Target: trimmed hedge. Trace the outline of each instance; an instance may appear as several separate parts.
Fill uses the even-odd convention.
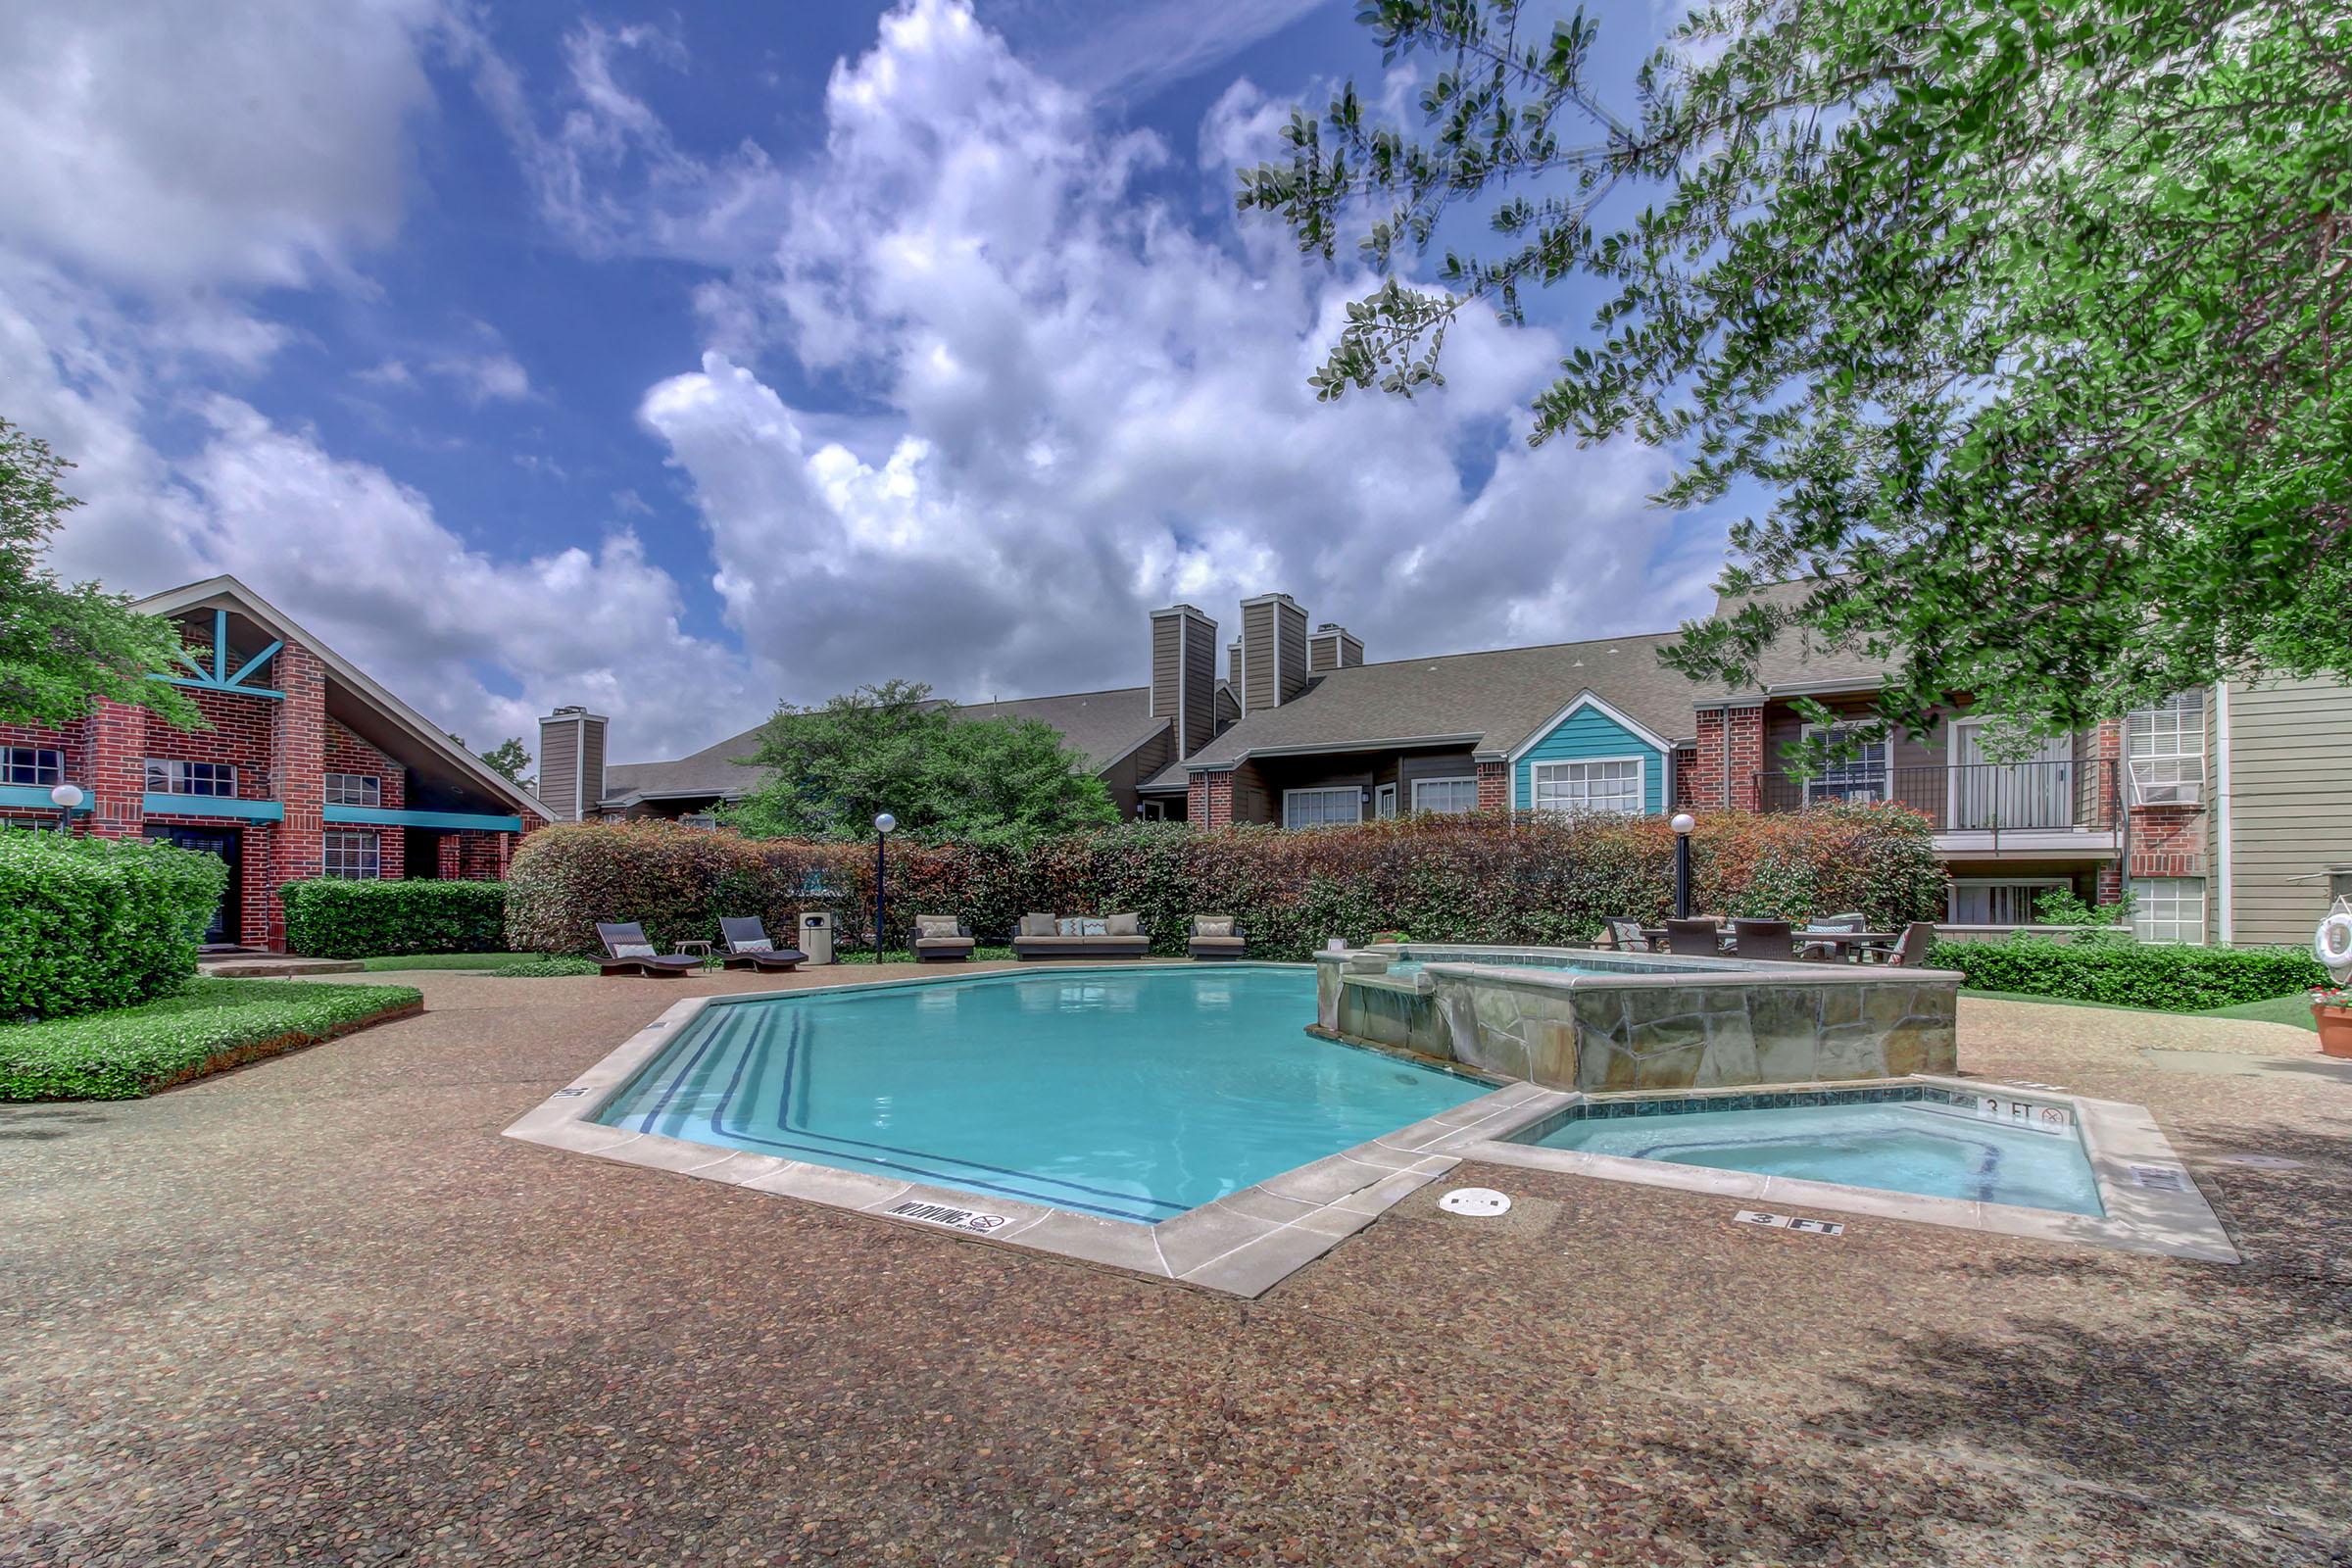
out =
[[[481,953],[503,948],[507,884],[493,881],[317,879],[286,883],[283,888],[288,952],[307,956],[345,958],[411,954]]]
[[[906,946],[916,913],[961,915],[983,944],[1007,941],[1022,912],[1140,912],[1155,953],[1181,956],[1193,913],[1234,913],[1257,957],[1304,958],[1330,935],[1361,940],[1377,929],[1406,929],[1422,941],[1555,942],[1595,936],[1605,915],[1657,920],[1671,911],[1673,833],[1661,816],[1422,816],[1294,833],[1255,825],[1209,831],[1179,824],[1130,825],[1047,840],[1028,847],[892,845],[889,856],[889,941]],[[717,937],[721,915],[760,915],[779,942],[794,934],[801,909],[833,911],[841,943],[871,945],[873,846],[765,841],[650,821],[557,825],[529,835],[510,867],[506,946],[520,951],[597,954],[597,920],[640,920],[658,945]],[[1837,806],[1798,812],[1704,820],[1693,842],[1694,906],[1727,914],[1801,916],[1858,910],[1881,929],[1937,913],[1946,886],[1926,819],[1896,806]]]
[[[204,930],[226,886],[227,868],[218,857],[146,840],[67,837],[53,832],[0,828],[0,1018],[61,1018],[137,1004],[177,991],[193,972]]]
[[[196,977],[174,996],[80,1018],[0,1026],[0,1100],[132,1099],[207,1073],[322,1041],[419,1005],[422,994],[406,987],[307,983],[291,980]]]
[[[2274,999],[2328,983],[2327,971],[2304,950],[2289,948],[2229,948],[2143,944],[2123,936],[2063,944],[2036,937],[2021,936],[2001,941],[1936,943],[1926,959],[1931,967],[1958,970],[1972,989],[2095,1002],[2179,1012],[2199,1012],[2218,1007]]]

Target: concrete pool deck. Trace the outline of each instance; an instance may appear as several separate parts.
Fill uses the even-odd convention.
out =
[[[1468,1162],[1252,1302],[515,1142],[501,1130],[688,993],[776,989],[775,979],[534,980],[419,971],[427,1013],[137,1102],[0,1107],[0,1561],[37,1564],[890,1562],[2300,1564],[2344,1560],[2352,1489],[2338,1450],[2352,1424],[2352,1087],[2292,1028],[1963,999],[1962,1074],[2147,1105],[2224,1220],[2245,1261],[2235,1268],[1843,1214],[1838,1238],[1733,1224],[1737,1199]],[[1515,1206],[1493,1221],[1440,1214],[1436,1195],[1459,1184],[1498,1187]]]

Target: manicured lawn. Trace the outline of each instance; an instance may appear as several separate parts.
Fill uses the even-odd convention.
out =
[[[198,977],[181,994],[131,1007],[70,1018],[0,1026],[0,1100],[129,1099],[211,1071],[321,1041],[419,1004],[420,993],[408,987],[313,983],[287,979],[228,979]]]
[[[1967,998],[2137,1013],[2157,1012],[2161,1015],[2232,1018],[2290,1024],[2316,1033],[2316,1026],[2306,995],[2299,992],[2284,997],[2184,1014],[2166,1014],[2157,1009],[2140,1008],[2112,1004],[2029,994],[1983,991],[1963,988],[1959,994]]]
[[[372,972],[426,970],[453,970],[485,971],[508,977],[547,977],[599,972],[594,961],[573,956],[502,953],[477,954],[399,955],[367,957],[361,960],[366,970]]]

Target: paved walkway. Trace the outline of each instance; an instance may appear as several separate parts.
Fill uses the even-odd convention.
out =
[[[0,1563],[48,1565],[880,1563],[2296,1564],[2344,1561],[2352,1502],[2352,1082],[2322,1067],[2310,1035],[2278,1026],[1964,1002],[1964,1068],[2150,1104],[2248,1256],[2235,1270],[1848,1216],[1836,1240],[1732,1225],[1730,1203],[1696,1195],[1482,1166],[1460,1173],[1518,1199],[1499,1222],[1443,1217],[1425,1194],[1249,1304],[720,1186],[514,1144],[499,1130],[685,992],[775,981],[524,980],[421,972],[426,1014],[136,1103],[0,1109]],[[2299,1159],[2283,1171],[2223,1162],[2238,1152]]]

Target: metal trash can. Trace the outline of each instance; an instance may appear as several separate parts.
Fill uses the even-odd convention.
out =
[[[810,964],[831,964],[835,962],[835,926],[833,913],[821,910],[804,910],[799,917],[798,947]]]

